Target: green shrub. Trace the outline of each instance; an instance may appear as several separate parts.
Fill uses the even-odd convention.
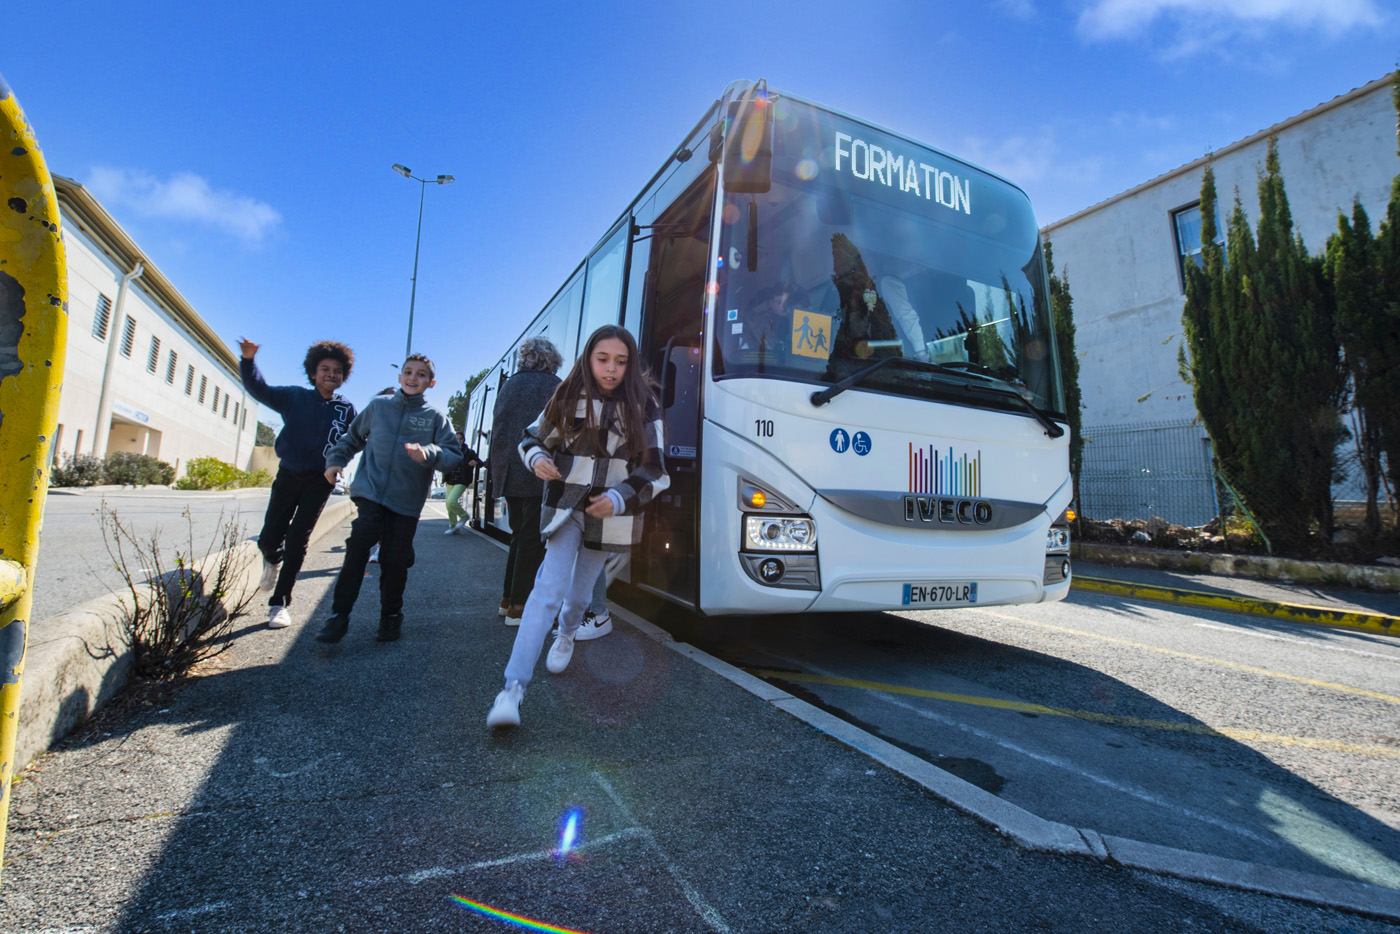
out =
[[[106,456],[103,462],[104,483],[137,486],[151,484],[170,484],[174,478],[174,467],[150,455],[127,452],[114,452]]]
[[[97,485],[104,481],[104,467],[102,459],[90,455],[78,454],[61,456],[55,462],[50,475],[49,485],[53,487],[85,487]]]
[[[174,488],[184,490],[224,490],[237,488],[270,486],[272,482],[272,475],[266,469],[250,472],[243,471],[232,465],[212,457],[194,458],[187,464],[185,476],[175,482]]]

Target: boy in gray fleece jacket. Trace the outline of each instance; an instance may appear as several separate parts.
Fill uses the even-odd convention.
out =
[[[349,616],[358,597],[371,547],[380,541],[380,590],[381,612],[377,641],[386,642],[398,640],[403,619],[402,607],[408,569],[414,564],[413,540],[421,510],[428,495],[433,472],[476,461],[476,454],[461,447],[446,417],[426,403],[422,394],[435,383],[433,365],[425,355],[409,354],[399,373],[400,390],[391,396],[376,396],[356,417],[326,457],[326,479],[333,484],[353,455],[363,450],[362,460],[351,485],[351,497],[358,509],[347,541],[345,559],[333,591],[332,614],[315,640],[330,643],[341,641],[348,628]]]

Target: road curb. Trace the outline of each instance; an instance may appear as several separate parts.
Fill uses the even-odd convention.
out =
[[[1363,565],[1255,555],[1242,555],[1168,549],[1078,541],[1071,544],[1071,554],[1076,559],[1120,566],[1285,582],[1318,587],[1343,587],[1400,593],[1400,567],[1380,565]]]
[[[119,595],[109,593],[31,625],[22,675],[15,754],[16,773],[62,738],[112,698],[127,682],[131,662],[129,649],[123,646],[119,624],[123,608]],[[347,496],[326,505],[311,536],[312,544],[334,531],[356,508]],[[250,551],[247,570],[235,586],[244,591],[257,588],[261,570],[254,542],[241,542],[236,549]],[[203,561],[217,563],[220,552]]]
[[[1102,834],[1090,828],[1077,828],[1037,816],[912,754],[687,643],[676,642],[663,629],[614,603],[610,613],[639,631],[815,729],[913,781],[943,801],[991,827],[1024,849],[1086,858],[1171,877],[1264,894],[1390,920],[1400,920],[1400,891],[1380,886],[1310,874]]]
[[[1400,636],[1400,617],[1306,605],[1284,603],[1233,595],[1103,579],[1076,575],[1072,580],[1072,588],[1091,592],[1178,604],[1281,619],[1312,624],[1346,628],[1391,636]]]

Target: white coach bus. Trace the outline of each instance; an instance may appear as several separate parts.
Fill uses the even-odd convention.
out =
[[[546,335],[571,363],[586,336],[603,323],[621,323],[637,335],[641,357],[661,384],[671,488],[649,510],[645,541],[622,576],[632,584],[704,614],[904,609],[1028,603],[1063,599],[1070,585],[1068,510],[1071,496],[1065,407],[1038,228],[1025,193],[1008,182],[930,147],[751,81],[732,83],[520,337]],[[476,388],[470,400],[468,428],[489,431],[495,392],[514,366],[513,345]],[[505,504],[478,494],[478,527],[508,531]]]

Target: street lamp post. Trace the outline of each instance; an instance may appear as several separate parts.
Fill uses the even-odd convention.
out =
[[[421,230],[426,183],[433,182],[439,185],[449,184],[456,180],[453,176],[440,174],[434,179],[426,179],[413,176],[410,169],[400,164],[393,164],[392,169],[403,176],[420,182],[420,209],[417,234],[415,245],[415,256],[413,272],[406,348],[405,357],[412,352],[412,336],[414,309],[416,298],[416,280],[421,239]]]

